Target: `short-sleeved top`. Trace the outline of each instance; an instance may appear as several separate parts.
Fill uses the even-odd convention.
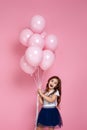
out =
[[[45,108],[50,108],[58,106],[57,105],[57,99],[53,102],[49,102],[45,100],[44,99],[43,106]],[[50,96],[51,97],[53,95],[49,95],[55,90],[51,90],[50,92],[45,93],[46,96]],[[55,95],[60,96],[59,93],[58,89],[54,94]]]

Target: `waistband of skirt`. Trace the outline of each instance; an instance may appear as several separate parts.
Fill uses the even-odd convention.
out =
[[[56,106],[43,106],[42,108],[50,109],[51,108],[56,108]]]

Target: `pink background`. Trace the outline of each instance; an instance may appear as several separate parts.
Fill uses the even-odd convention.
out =
[[[87,90],[87,78],[86,80],[87,74],[87,0],[0,0],[0,130],[34,130],[35,117],[36,107],[36,96],[37,90],[33,81],[32,77],[22,71],[19,65],[19,62],[26,49],[25,47],[20,44],[18,40],[20,31],[24,28],[29,26],[29,21],[33,15],[39,14],[46,18],[46,27],[45,31],[49,33],[53,33],[57,35],[59,40],[59,44],[58,48],[56,52],[56,60],[54,64],[51,68],[46,75],[44,85],[48,78],[53,75],[57,75],[61,78],[62,82],[62,95],[61,110],[60,110],[63,120],[64,125],[60,130],[87,130]]]

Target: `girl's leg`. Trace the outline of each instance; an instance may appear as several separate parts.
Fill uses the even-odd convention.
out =
[[[43,127],[37,127],[36,130],[43,130]]]
[[[54,128],[50,127],[49,130],[54,130]]]

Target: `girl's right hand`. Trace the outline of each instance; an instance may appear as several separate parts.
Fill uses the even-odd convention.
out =
[[[42,93],[41,89],[38,89],[38,94],[41,94]]]
[[[38,93],[41,97],[43,94],[43,93],[41,89],[38,89]]]

